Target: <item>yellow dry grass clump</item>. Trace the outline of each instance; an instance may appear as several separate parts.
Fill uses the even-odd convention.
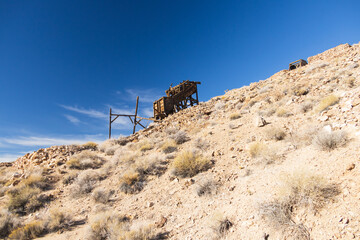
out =
[[[329,107],[338,103],[339,102],[339,98],[337,96],[333,95],[330,95],[322,99],[318,105],[316,110],[318,111],[316,112],[321,112],[325,110]]]
[[[337,186],[331,183],[326,179],[324,177],[304,168],[300,168],[290,173],[281,175],[280,178],[282,183],[278,191],[278,195],[283,201],[287,201],[294,205],[303,205],[308,206],[312,209],[316,211],[323,207],[325,203],[331,199],[339,193],[339,190]]]
[[[104,159],[97,155],[98,154],[94,152],[89,150],[85,150],[87,151],[82,151],[81,153],[77,154],[70,158],[66,163],[70,168],[75,169],[81,169],[81,170],[85,169],[94,168],[98,168],[104,163]]]
[[[22,227],[13,230],[9,236],[10,239],[15,239],[24,240],[33,239],[39,237],[43,233],[44,229],[44,225],[43,221],[40,221],[36,220],[29,223]]]
[[[242,116],[238,113],[232,113],[230,116],[230,120],[235,120],[241,117]]]
[[[211,164],[211,161],[205,158],[190,151],[184,151],[176,157],[172,163],[173,174],[177,176],[184,177],[191,177],[195,175],[200,172],[204,171],[210,168]]]
[[[81,147],[85,149],[89,149],[96,150],[98,145],[97,143],[89,141],[89,142],[86,143],[81,146]]]
[[[166,141],[165,141],[162,146],[161,148],[164,153],[169,153],[173,152],[177,150],[177,145],[175,141],[176,140],[170,139]]]

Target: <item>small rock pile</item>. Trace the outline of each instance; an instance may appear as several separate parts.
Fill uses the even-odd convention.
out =
[[[53,146],[48,148],[40,149],[37,151],[32,153],[28,153],[23,156],[18,158],[16,161],[12,163],[12,166],[20,170],[24,170],[31,166],[46,166],[52,168],[63,164],[74,154],[84,150],[84,148],[80,146],[76,145],[63,145],[61,146]]]

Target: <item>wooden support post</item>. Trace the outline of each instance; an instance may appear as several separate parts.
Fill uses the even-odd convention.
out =
[[[198,97],[198,92],[196,88],[196,103],[199,104]]]
[[[112,110],[110,107],[109,120],[109,139],[111,139],[111,126],[112,120],[111,122],[112,114]]]
[[[139,100],[139,96],[137,96],[136,105],[135,114],[134,119],[134,123],[133,134],[134,134],[136,130],[136,126],[137,122],[136,120],[137,116],[138,104]]]

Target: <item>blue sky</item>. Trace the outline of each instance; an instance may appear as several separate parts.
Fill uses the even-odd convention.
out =
[[[141,1],[94,1],[88,0],[32,1],[2,0],[0,4],[0,161],[9,161],[28,152],[46,146],[106,140],[107,136],[109,106],[117,112],[133,112],[136,96],[140,95],[140,116],[152,115],[152,102],[161,96],[171,83],[177,84],[186,79],[203,82],[199,87],[199,99],[207,102],[211,97],[223,94],[226,89],[236,88],[264,79],[285,68],[289,62],[314,55],[342,43],[354,44],[360,42],[360,2],[327,0],[311,1],[210,1],[165,0]],[[129,119],[118,119],[113,136],[132,133]]]

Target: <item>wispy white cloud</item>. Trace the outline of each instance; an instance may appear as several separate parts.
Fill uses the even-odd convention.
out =
[[[15,154],[9,154],[5,153],[5,154],[0,153],[0,162],[12,162],[14,161],[19,157],[23,155]]]
[[[67,110],[82,114],[86,115],[90,117],[97,118],[108,118],[108,115],[102,112],[92,109],[78,108],[80,107],[75,106],[71,106],[61,105],[60,103],[60,106]]]
[[[79,144],[84,143],[89,141],[100,142],[104,141],[105,139],[106,138],[100,135],[86,135],[86,136],[64,137],[57,138],[55,137],[49,137],[27,136],[21,136],[13,138],[0,138],[0,144],[1,142],[14,145],[27,146],[45,146],[60,145]]]
[[[69,115],[65,114],[64,116],[72,123],[76,125],[78,125],[80,122],[81,121],[77,118],[71,115]]]
[[[153,112],[153,108],[146,108],[142,110],[142,115],[143,113],[144,117],[150,117],[148,118],[153,117],[154,113]]]
[[[123,99],[129,101],[133,101],[135,104],[136,98],[138,95],[139,97],[140,102],[149,103],[151,103],[161,97],[160,93],[161,92],[156,89],[148,89],[144,90],[136,89],[125,89],[125,91],[124,92],[120,91],[117,91],[117,94],[121,95]]]

